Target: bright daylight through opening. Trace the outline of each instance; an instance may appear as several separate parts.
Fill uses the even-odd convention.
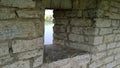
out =
[[[54,27],[53,20],[53,10],[45,10],[45,28],[44,32],[45,30],[44,35],[44,45],[49,45],[53,44],[53,25]]]

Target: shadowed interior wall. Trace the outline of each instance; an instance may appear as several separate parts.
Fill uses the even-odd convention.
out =
[[[69,68],[79,68],[80,65],[82,65],[81,68],[120,68],[120,1],[118,0],[70,0],[66,0],[65,2],[61,0],[53,0],[52,2],[48,2],[48,3],[47,7],[45,3],[48,0],[39,0],[41,1],[35,0],[0,0],[0,68],[52,68],[64,68],[62,67]],[[43,45],[44,29],[44,16],[45,8],[50,8],[55,10],[54,13],[55,22],[54,31],[54,44],[60,46],[77,49],[86,51],[90,52],[88,56],[77,57],[69,59],[69,58],[65,60],[58,60],[58,62],[54,62],[47,65],[43,63],[43,57],[44,49]],[[88,60],[86,61],[88,62],[84,63],[86,62],[80,59]],[[71,62],[67,61],[69,60],[73,60]],[[64,63],[62,64],[60,66],[60,63]],[[83,61],[84,62],[79,62],[79,61]],[[89,60],[86,59],[90,59],[90,62]]]

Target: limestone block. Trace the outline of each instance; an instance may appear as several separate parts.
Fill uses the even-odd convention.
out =
[[[6,8],[0,8],[0,19],[11,19],[16,17],[14,9]]]
[[[106,47],[108,46],[105,44],[101,44],[97,46],[94,47],[96,47],[98,51],[103,51],[107,49]]]
[[[120,54],[119,53],[115,55],[115,59],[117,60],[120,59]]]
[[[56,38],[60,40],[66,40],[67,38],[67,34],[65,33],[59,33],[55,32],[54,34],[54,38]]]
[[[30,20],[12,20],[0,21],[0,40],[12,39],[17,38],[33,38],[39,36],[43,34],[43,27],[41,21],[38,19],[34,19]]]
[[[31,0],[1,0],[0,3],[0,5],[12,7],[25,8],[34,8],[35,6],[35,2]]]
[[[18,59],[21,59],[19,60],[23,59],[27,59],[38,56],[40,55],[42,58],[43,54],[43,49],[38,49],[30,51],[20,53],[17,55]]]
[[[65,45],[65,41],[64,40],[54,39],[53,44],[58,45],[63,45],[64,46]]]
[[[65,9],[69,9],[72,8],[72,1],[71,0],[67,0],[65,1],[61,1],[61,6],[60,7]]]
[[[120,29],[116,29],[112,31],[114,32],[112,33],[118,34],[119,33],[120,35]]]
[[[79,66],[85,65],[85,64],[89,63],[90,59],[90,55],[89,54],[85,54],[83,55],[76,56],[72,58],[71,57],[71,62],[74,61],[72,62],[77,62]]]
[[[120,3],[116,1],[111,1],[111,3],[110,4],[115,7],[120,8]]]
[[[109,49],[111,50],[107,50],[106,54],[107,52],[107,55],[112,55],[116,54],[115,51],[115,49]]]
[[[61,33],[66,32],[66,26],[64,25],[56,25],[53,27],[55,33],[56,32],[61,32],[59,33],[63,32]]]
[[[79,19],[75,18],[77,19],[72,19],[71,21],[71,25],[75,26],[79,26],[83,27],[87,26],[85,27],[92,26],[93,22],[91,20],[87,19],[81,19],[77,18]]]
[[[84,36],[80,35],[72,34],[69,35],[69,40],[77,42],[81,43],[79,42],[84,42]]]
[[[69,20],[67,19],[55,19],[54,22],[56,25],[67,25],[69,22]]]
[[[0,57],[6,55],[10,54],[9,53],[9,51],[8,42],[4,42],[6,43],[0,43]]]
[[[118,20],[112,20],[112,26],[115,27],[120,26],[120,21]]]
[[[67,46],[71,47],[71,48],[79,49],[79,50],[88,51],[88,52],[94,52],[92,50],[94,50],[94,47],[86,44],[74,43],[74,42],[70,42]],[[92,50],[91,49],[92,49]]]
[[[7,55],[0,58],[0,65],[2,65],[12,62],[14,58],[9,55]]]
[[[113,30],[111,29],[113,28],[101,28],[99,34],[102,35],[111,34]]]
[[[103,19],[99,18],[94,20],[96,20],[95,26],[98,27],[110,27],[111,25],[111,20],[107,19]]]
[[[88,39],[88,43],[91,44],[96,45],[104,43],[103,42],[103,36],[94,36],[96,37],[93,36],[89,36]]]
[[[116,62],[114,61],[106,65],[106,68],[114,68],[116,66]]]
[[[43,64],[43,56],[39,56],[39,57],[34,58],[33,67],[34,68],[35,68]]]
[[[119,41],[120,39],[120,34],[117,34],[115,37],[115,41]]]
[[[104,62],[106,64],[112,62],[114,59],[114,57],[112,56],[110,56],[106,58],[105,57]]]
[[[120,59],[117,59],[116,62],[117,65],[120,65]]]
[[[89,28],[84,28],[83,30],[85,35],[98,35],[99,31],[99,29],[98,28],[94,28],[88,27]]]
[[[117,44],[115,41],[114,43],[110,43],[107,45],[107,49],[115,48]]]
[[[80,27],[72,27],[71,30],[72,33],[77,34],[84,34],[84,30],[83,32],[84,28]]]
[[[106,43],[113,42],[115,37],[114,35],[107,35],[105,36],[104,37],[104,41],[103,39],[104,43]]]
[[[70,11],[65,11],[65,16],[68,17],[76,17],[78,13],[78,10],[68,10]],[[79,13],[79,15],[80,15],[80,14]]]
[[[12,41],[13,54],[14,53],[21,52],[31,50],[42,48],[43,48],[43,38],[35,38],[37,39],[29,40],[16,40]]]
[[[120,68],[120,65],[118,65],[114,68]]]
[[[106,52],[99,52],[101,53],[93,54],[92,57],[93,60],[98,60],[104,58],[106,56]]]
[[[9,65],[3,66],[3,68],[30,68],[30,62],[28,61],[20,61],[13,63]]]
[[[44,16],[44,10],[18,10],[17,13],[20,18],[43,18]]]

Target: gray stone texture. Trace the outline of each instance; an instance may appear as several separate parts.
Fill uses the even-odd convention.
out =
[[[32,20],[12,20],[0,21],[0,40],[12,39],[17,38],[30,38],[34,37],[32,38],[37,37],[43,34],[42,32],[43,26],[41,27],[37,27],[41,25],[39,24],[42,24],[42,21],[41,23],[39,19],[34,19]],[[38,33],[38,29],[40,29],[39,31]]]
[[[15,0],[1,0],[0,3],[0,5],[5,6],[13,7],[24,8],[35,8],[35,2],[31,0],[19,0],[21,1]]]

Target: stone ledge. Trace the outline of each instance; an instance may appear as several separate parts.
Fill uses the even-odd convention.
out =
[[[76,56],[79,56],[80,55],[83,60],[82,54],[84,57],[85,58],[84,54],[85,55],[89,53],[88,52],[75,49],[71,48],[68,48],[64,47],[64,48],[60,46],[55,45],[57,46],[53,45],[45,45],[45,58],[44,62],[48,62],[47,63],[61,60],[63,59],[72,58]],[[88,54],[87,56],[89,56]]]

